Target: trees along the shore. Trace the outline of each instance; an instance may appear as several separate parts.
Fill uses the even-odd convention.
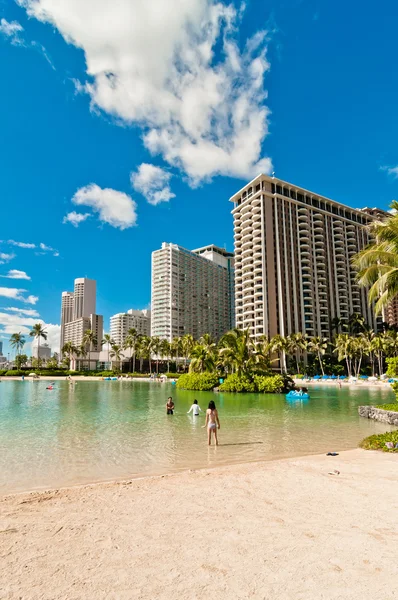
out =
[[[47,338],[47,332],[43,327],[41,323],[36,323],[32,328],[30,332],[29,331],[29,336],[32,337],[37,340],[37,355],[38,363],[40,360],[40,355],[39,357],[40,347],[40,341],[42,337],[46,342]]]
[[[119,362],[119,369],[122,370],[122,360],[121,356],[122,348],[121,346],[117,344],[113,344],[111,348],[110,357],[115,359],[115,361]],[[111,369],[112,367],[112,361],[111,363]]]
[[[223,336],[220,341],[218,351],[219,362],[224,369],[228,372],[234,373],[241,375],[245,373],[254,366],[255,362],[254,355],[254,346],[247,330],[234,329]],[[215,344],[207,345],[209,351],[213,345],[215,351]]]
[[[108,365],[110,362],[110,352],[111,346],[115,343],[110,334],[108,333],[106,333],[101,341],[101,347],[104,347],[102,346],[107,345],[108,361]]]
[[[69,364],[69,368],[70,368],[72,360],[77,353],[77,349],[70,340],[64,344],[65,345],[61,348],[62,354],[66,354],[68,356]]]
[[[181,342],[181,347],[184,360],[184,371],[187,372],[187,367],[188,359],[190,358],[190,354],[195,345],[195,341],[192,335],[190,334],[186,334],[182,337]]]
[[[158,375],[159,371],[159,357],[161,350],[161,339],[158,337],[152,337],[151,340],[151,353],[155,354],[156,360],[156,372]]]
[[[171,371],[170,370],[170,362],[171,350],[171,346],[168,340],[167,339],[163,339],[161,340],[160,349],[160,355],[162,359],[162,360],[167,359],[167,372]]]
[[[178,367],[179,359],[182,354],[182,342],[180,337],[174,337],[171,343],[171,356],[175,358],[176,360],[176,368],[178,372]]]
[[[322,357],[326,352],[328,344],[328,339],[319,336],[315,336],[309,339],[308,345],[308,349],[317,356],[320,367],[323,375],[325,374],[323,366]]]
[[[16,356],[20,355],[22,349],[25,344],[25,338],[21,332],[17,333],[15,333],[11,335],[10,340],[10,346],[16,350]]]
[[[271,338],[270,343],[270,347],[272,352],[279,354],[280,367],[282,373],[286,373],[287,370],[286,365],[286,355],[287,341],[285,337],[281,335],[277,334]]]
[[[369,288],[369,303],[375,303],[375,311],[376,315],[382,314],[390,303],[398,294],[398,201],[394,200],[390,206],[394,213],[382,220],[372,222],[368,227],[370,234],[374,241],[354,257],[352,262],[358,273],[357,279],[361,285]]]
[[[89,359],[89,363],[88,367],[90,371],[91,368],[91,354],[93,347],[93,346],[97,346],[98,342],[97,338],[95,334],[92,330],[86,330],[84,333],[82,343],[87,349]]]
[[[84,360],[87,356],[88,352],[87,347],[85,343],[82,343],[81,345],[77,347],[76,357],[83,359],[80,361],[80,369],[78,370],[82,370],[81,369],[82,364],[84,368]]]
[[[210,349],[208,345],[202,344],[198,344],[194,346],[191,352],[191,360],[189,368],[189,372],[197,372],[201,373],[206,372],[212,372],[215,370],[216,360],[216,356],[215,352]]]
[[[297,373],[300,373],[300,364],[302,361],[303,356],[308,347],[308,340],[305,334],[300,332],[298,333],[294,333],[287,336],[285,348],[288,355],[294,356],[296,363]]]
[[[152,363],[151,359],[152,347],[152,341],[151,337],[147,336],[142,336],[140,342],[140,356],[141,360],[148,360],[149,364],[149,369],[150,375],[152,372]],[[141,364],[141,370],[142,368],[142,362]]]
[[[132,367],[132,371],[134,374],[135,370],[136,357],[138,352],[140,341],[141,335],[137,332],[135,328],[130,328],[127,333],[127,335],[124,344],[124,348],[130,351],[130,367]],[[132,366],[131,364],[132,360]]]

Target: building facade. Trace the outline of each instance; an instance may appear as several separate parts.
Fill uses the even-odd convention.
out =
[[[47,360],[51,358],[51,353],[52,351],[48,344],[39,345],[39,348],[36,343],[36,345],[32,345],[32,356],[36,359],[38,355],[41,360]]]
[[[110,334],[115,343],[123,347],[127,334],[130,329],[135,329],[138,335],[150,336],[151,332],[151,310],[137,310],[131,309],[124,313],[118,313],[110,318]]]
[[[74,292],[63,292],[61,306],[61,360],[62,358],[62,348],[67,342],[71,342],[74,346],[79,347],[82,345],[84,335],[87,330],[92,330],[98,343],[91,348],[92,354],[92,360],[94,365],[97,358],[96,353],[100,353],[103,334],[103,316],[95,314],[96,306],[96,281],[85,278],[77,278],[74,284]],[[95,368],[91,363],[88,368]]]
[[[355,272],[351,264],[352,257],[369,243],[369,237],[366,227],[376,216],[367,210],[354,209],[276,178],[260,175],[248,184],[230,199],[234,204],[232,212],[234,221],[235,259],[235,306],[237,328],[249,330],[254,340],[264,335],[271,337],[277,334],[284,336],[300,331],[311,336],[331,337],[331,321],[336,317],[347,320],[352,313],[361,313],[373,329],[377,325],[373,309],[368,305],[367,290],[357,285]]]
[[[221,248],[211,245],[191,251],[171,243],[163,243],[162,248],[152,253],[152,302],[151,335],[172,341],[176,337],[190,334],[196,339],[207,333],[217,340],[227,331],[234,326],[234,255]]]

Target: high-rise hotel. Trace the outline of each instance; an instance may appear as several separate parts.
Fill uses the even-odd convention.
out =
[[[234,255],[219,247],[211,245],[191,251],[172,243],[163,243],[162,248],[152,253],[152,308],[151,335],[171,341],[186,334],[190,334],[196,339],[207,333],[217,340],[234,326],[234,278],[233,271]]]
[[[351,262],[352,257],[370,241],[366,226],[381,212],[376,209],[354,209],[274,177],[260,175],[229,199],[235,204],[232,212],[234,220],[235,258],[235,295],[236,323],[238,328],[249,330],[253,338],[303,332],[311,336],[331,337],[331,320],[336,317],[347,320],[352,313],[361,313],[372,328],[377,327],[374,313],[368,302],[366,290],[357,284]]]
[[[61,315],[61,341],[60,346],[62,359],[62,349],[65,343],[72,342],[75,347],[81,347],[85,331],[89,330],[93,331],[97,340],[97,344],[91,349],[95,352],[99,353],[101,349],[101,343],[103,336],[103,316],[96,314],[96,281],[85,278],[79,278],[74,280],[74,292],[62,292]],[[97,358],[94,353],[92,359],[94,363]]]

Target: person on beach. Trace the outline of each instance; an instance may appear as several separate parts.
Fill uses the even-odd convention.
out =
[[[166,411],[167,415],[173,415],[175,406],[173,401],[171,397],[169,397],[166,404]]]
[[[208,445],[211,445],[211,437],[213,432],[215,440],[215,445],[218,445],[217,429],[220,429],[220,423],[217,410],[214,401],[210,401],[206,413],[206,419],[204,427],[205,429],[207,426],[208,434]]]
[[[195,399],[187,414],[193,413],[193,416],[199,416],[199,412],[203,412],[199,405],[198,406],[198,401]]]

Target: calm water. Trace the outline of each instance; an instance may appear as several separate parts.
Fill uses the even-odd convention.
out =
[[[311,399],[306,402],[288,402],[283,395],[225,394],[182,392],[169,384],[130,382],[82,382],[72,385],[65,381],[56,382],[54,391],[45,390],[47,382],[9,381],[0,382],[0,492],[31,490],[120,478],[163,473],[187,469],[316,453],[354,448],[362,438],[374,433],[386,431],[389,427],[357,417],[357,405],[389,402],[395,397],[389,389],[368,390],[361,388],[350,390],[333,386],[322,386],[310,389]],[[221,424],[219,448],[207,448],[203,416],[193,417],[185,414],[195,397],[204,410],[210,399],[214,399],[219,410]],[[174,416],[166,416],[164,406],[170,393],[177,404]]]

